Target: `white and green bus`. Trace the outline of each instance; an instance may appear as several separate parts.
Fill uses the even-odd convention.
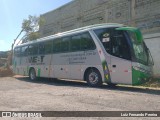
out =
[[[142,35],[139,29],[125,26],[121,24],[96,24],[98,25],[93,25],[53,35],[46,37],[30,42],[19,45],[14,48],[13,69],[14,73],[26,76],[29,76],[31,80],[34,80],[38,77],[51,78],[68,79],[77,80],[82,80],[86,81],[91,86],[99,86],[103,83],[107,83],[109,85],[124,84],[133,85],[137,85],[141,84],[145,82],[152,77],[152,72],[153,62],[152,57],[145,43],[144,43]]]

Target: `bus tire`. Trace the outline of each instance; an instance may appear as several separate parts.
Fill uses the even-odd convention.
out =
[[[37,79],[35,69],[33,68],[31,68],[29,74],[30,81],[31,80],[33,81]]]
[[[102,78],[100,72],[96,69],[90,69],[87,71],[86,78],[87,84],[92,87],[100,87],[102,84]]]

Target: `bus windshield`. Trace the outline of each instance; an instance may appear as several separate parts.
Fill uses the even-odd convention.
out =
[[[94,30],[95,33],[98,38],[99,38],[103,45],[107,53],[114,56],[128,60],[131,60],[132,58],[131,56],[133,55],[135,61],[142,64],[147,65],[153,65],[153,60],[149,50],[143,40],[143,37],[141,33],[138,29],[130,27],[123,27],[119,28],[106,28],[98,29]],[[132,53],[130,52],[133,51]]]
[[[132,42],[134,52],[136,60],[137,60],[137,62],[147,65],[149,64],[149,60],[150,56],[149,51],[144,42],[138,42],[137,37],[135,32],[127,31],[129,35]]]

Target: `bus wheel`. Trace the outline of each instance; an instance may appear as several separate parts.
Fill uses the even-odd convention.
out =
[[[30,80],[36,80],[36,73],[34,68],[32,68],[29,73]]]
[[[87,72],[86,77],[86,79],[89,86],[96,87],[98,87],[102,85],[102,78],[99,71],[96,69],[91,69]]]

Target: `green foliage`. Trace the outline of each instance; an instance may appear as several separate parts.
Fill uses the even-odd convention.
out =
[[[39,38],[40,34],[39,36],[39,32],[33,32],[29,34],[29,40],[34,40],[38,38]]]
[[[22,38],[23,42],[34,40],[39,38],[39,35],[40,37],[38,30],[39,32],[39,26],[43,25],[45,21],[42,17],[33,16],[29,15],[28,18],[29,19],[24,19],[22,25],[22,29],[25,33],[24,37]]]

